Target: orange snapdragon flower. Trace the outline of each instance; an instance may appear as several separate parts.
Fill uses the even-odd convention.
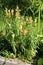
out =
[[[14,9],[11,10],[11,14],[13,17],[14,13]]]
[[[12,31],[12,38],[16,37],[15,36],[15,35]]]
[[[6,17],[10,16],[8,14],[8,10],[9,9],[5,8],[5,13]]]
[[[8,24],[9,28],[11,28],[11,24],[10,23]]]
[[[37,19],[34,20],[35,26],[37,26]]]
[[[20,25],[20,30],[22,30],[22,25]]]
[[[29,18],[27,17],[26,16],[26,21],[29,22]]]
[[[11,13],[9,8],[8,13],[9,19],[11,17]]]
[[[24,36],[25,35],[28,33],[28,29],[26,29],[22,32]]]
[[[37,23],[37,19],[35,19],[34,22]]]
[[[19,28],[22,33],[23,23],[23,22],[21,23]]]

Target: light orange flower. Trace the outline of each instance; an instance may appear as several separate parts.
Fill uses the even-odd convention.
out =
[[[24,25],[22,21],[19,28],[22,33],[23,24]]]
[[[11,17],[11,13],[9,8],[8,12],[9,18]]]
[[[9,14],[8,16],[8,10],[9,9],[5,8],[5,14],[8,19]]]
[[[14,9],[11,10],[11,14],[13,17],[14,13]]]
[[[37,23],[37,19],[35,19],[34,22]]]
[[[22,25],[20,25],[20,30],[22,30]]]
[[[20,12],[21,11],[17,5],[16,10],[16,12]]]
[[[28,29],[26,29],[22,32],[24,36],[25,35],[28,33]]]
[[[32,26],[33,22],[33,20],[31,16],[30,15],[29,20],[30,26]]]
[[[32,16],[31,17],[30,15],[29,20],[32,20]]]
[[[17,6],[15,15],[17,19],[20,19],[20,11],[21,11],[18,6]]]
[[[35,19],[34,22],[35,26],[37,26],[37,19]]]
[[[8,24],[9,28],[11,28],[11,24],[10,23]]]
[[[29,20],[31,24],[33,21],[32,17],[30,15]]]
[[[29,20],[29,18],[27,16],[26,19],[27,23]]]
[[[12,32],[12,38],[16,37],[15,36],[14,32],[13,34]]]

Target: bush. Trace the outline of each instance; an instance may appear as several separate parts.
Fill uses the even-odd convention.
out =
[[[31,62],[34,57],[36,56],[37,50],[36,50],[38,47],[39,43],[39,39],[37,35],[38,35],[37,26],[37,19],[33,20],[31,16],[29,17],[26,16],[26,17],[20,15],[20,11],[22,11],[17,7],[19,6],[17,6],[15,15],[13,16],[12,17],[12,13],[14,14],[14,10],[13,12],[10,11],[12,10],[8,10],[6,7],[5,14],[6,12],[4,19],[4,23],[5,27],[4,25],[4,30],[1,31],[1,37],[2,35],[5,39],[5,41],[6,39],[11,47],[11,49],[12,49],[14,54],[19,57],[23,57],[22,56]]]

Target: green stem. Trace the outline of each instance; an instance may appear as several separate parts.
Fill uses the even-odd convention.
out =
[[[39,5],[39,9],[38,20],[38,34],[40,31],[40,7]]]

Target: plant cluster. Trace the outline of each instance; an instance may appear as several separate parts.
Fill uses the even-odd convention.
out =
[[[4,22],[3,20],[4,24],[4,31],[3,28],[1,32],[0,30],[0,33],[2,37],[3,38],[8,42],[5,44],[11,45],[9,47],[11,46],[11,48],[16,57],[21,57],[25,58],[25,59],[30,61],[30,63],[35,56],[36,56],[37,50],[39,43],[39,38],[38,35],[37,37],[38,33],[37,29],[38,31],[37,26],[37,19],[35,19],[33,20],[32,16],[28,17],[27,16],[25,17],[20,15],[20,11],[21,11],[17,5],[16,11],[15,9],[16,12],[13,18],[12,13],[13,13],[14,14],[14,10],[8,10],[7,7],[5,11]],[[11,51],[11,50],[10,49],[10,51]],[[5,50],[5,52],[6,52],[6,51]],[[3,53],[4,55],[4,52]],[[6,54],[5,53],[5,55],[6,55]],[[13,11],[13,12],[12,12],[12,11]],[[9,48],[8,48],[8,49],[9,49]]]

